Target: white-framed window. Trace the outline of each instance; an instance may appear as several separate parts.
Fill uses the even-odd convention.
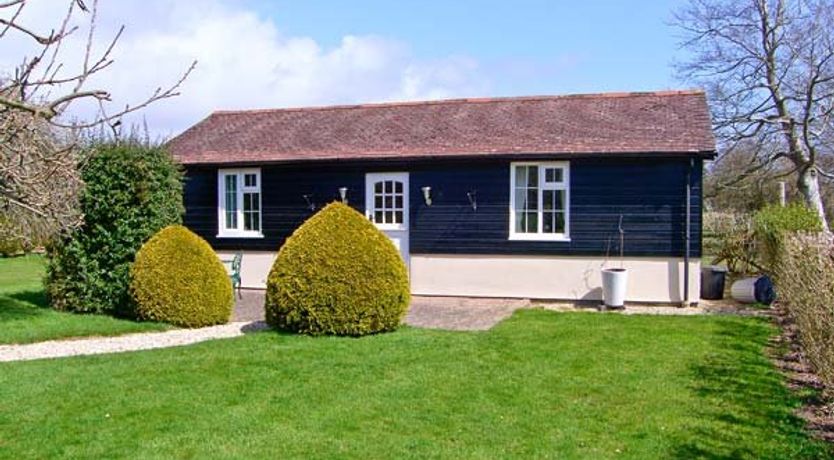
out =
[[[569,241],[569,164],[566,160],[556,162],[511,162],[510,173],[510,225],[509,240]]]
[[[261,184],[261,172],[259,168],[248,168],[244,169],[218,169],[218,237],[262,237]]]

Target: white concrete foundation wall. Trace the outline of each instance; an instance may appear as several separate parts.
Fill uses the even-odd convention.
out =
[[[243,288],[266,289],[266,281],[277,253],[268,251],[242,251],[243,256],[241,266],[241,284]],[[230,251],[222,250],[216,252],[221,260],[228,260],[232,259],[237,251]]]
[[[421,255],[411,254],[411,293],[418,295],[491,297],[516,297],[540,299],[579,300],[602,300],[601,269],[607,267],[619,267],[619,260],[609,260],[607,264],[602,257],[445,255]],[[662,258],[630,257],[624,259],[623,265],[629,272],[626,301],[639,302],[679,303],[683,301],[684,285],[683,281],[684,263],[682,258]],[[690,302],[698,302],[700,290],[700,259],[690,259],[689,290]]]
[[[618,267],[620,261],[594,257],[551,256],[424,255],[412,254],[410,258],[411,292],[416,295],[491,297],[508,297],[568,300],[601,300],[602,294],[600,270],[605,267]],[[634,302],[678,303],[683,301],[683,258],[660,258],[628,257],[622,263],[629,271],[626,301]],[[242,286],[246,288],[265,289],[267,277],[277,254],[269,251],[243,251],[242,268]],[[698,302],[700,290],[700,259],[692,259],[690,263],[690,302]],[[236,251],[216,251],[221,259],[231,259]]]

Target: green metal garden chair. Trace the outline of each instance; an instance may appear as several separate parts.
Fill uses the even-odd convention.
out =
[[[242,298],[241,287],[241,275],[242,253],[237,251],[232,259],[222,260],[223,263],[229,265],[228,271],[231,282],[234,290],[236,289],[238,294],[238,298]]]

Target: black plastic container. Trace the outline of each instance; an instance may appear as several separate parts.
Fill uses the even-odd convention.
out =
[[[708,265],[701,268],[701,283],[700,298],[708,300],[720,300],[724,298],[724,293],[727,270],[726,268],[719,266]]]

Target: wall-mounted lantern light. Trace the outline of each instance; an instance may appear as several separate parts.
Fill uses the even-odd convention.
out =
[[[474,212],[477,210],[477,192],[476,190],[472,190],[467,192],[467,196]]]
[[[340,187],[339,189],[339,193],[342,203],[348,204],[347,196],[348,188],[346,187]]]
[[[425,203],[428,207],[432,205],[431,192],[431,187],[429,186],[425,186],[421,188],[423,195]]]

